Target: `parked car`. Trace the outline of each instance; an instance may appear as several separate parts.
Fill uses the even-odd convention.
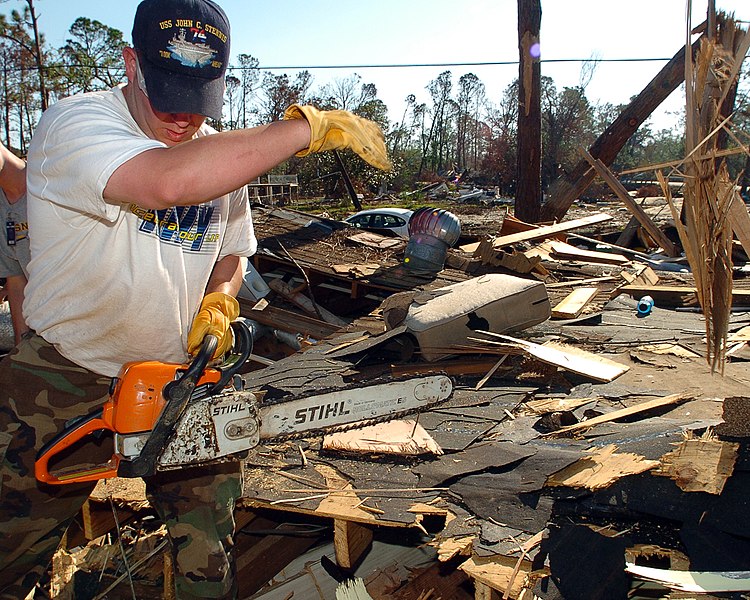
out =
[[[408,239],[409,235],[408,230],[408,222],[413,212],[412,210],[399,208],[380,208],[364,210],[347,217],[344,221],[349,223],[355,227],[387,235],[396,236]]]

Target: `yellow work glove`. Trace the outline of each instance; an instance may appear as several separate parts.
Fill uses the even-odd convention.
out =
[[[372,166],[382,170],[391,170],[392,166],[387,154],[382,130],[376,123],[343,110],[321,111],[310,105],[300,105],[294,104],[287,108],[284,115],[284,120],[299,119],[303,118],[308,121],[311,131],[311,140],[308,148],[297,153],[301,157],[311,153],[347,148],[351,149]]]
[[[218,358],[227,352],[233,344],[233,335],[230,328],[231,322],[239,316],[239,304],[235,298],[222,292],[213,292],[206,295],[203,300],[200,308],[194,319],[188,335],[187,348],[189,354],[194,355],[200,350],[205,336],[211,334],[217,337],[218,343],[213,358]]]

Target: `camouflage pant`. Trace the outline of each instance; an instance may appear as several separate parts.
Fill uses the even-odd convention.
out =
[[[77,484],[49,486],[37,482],[34,475],[34,463],[37,450],[61,430],[68,420],[95,410],[108,396],[109,380],[69,362],[40,337],[29,333],[17,348],[0,362],[0,535],[0,598],[24,598],[45,571],[64,533],[95,485]],[[149,499],[167,526],[172,548],[177,598],[185,599],[237,597],[230,555],[234,526],[234,504],[242,489],[238,466],[231,463],[210,468],[182,470],[147,478]],[[112,454],[111,440],[108,444],[91,440],[79,455],[91,463],[105,463]],[[74,455],[67,462],[75,465]]]

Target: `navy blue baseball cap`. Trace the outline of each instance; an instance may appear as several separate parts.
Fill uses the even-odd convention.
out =
[[[143,0],[137,8],[132,33],[133,46],[137,52],[149,99],[155,109],[167,113],[185,113],[198,114],[221,120],[225,85],[225,75],[230,53],[230,24],[223,10],[213,0]]]

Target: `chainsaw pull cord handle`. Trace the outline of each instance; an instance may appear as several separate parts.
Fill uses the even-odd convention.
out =
[[[219,380],[210,390],[207,395],[215,395],[220,393],[228,384],[231,379],[237,372],[247,361],[252,353],[253,345],[252,333],[249,327],[241,318],[232,322],[231,325],[235,338],[235,343],[236,353],[232,354],[225,364],[219,368],[222,374]]]
[[[162,411],[138,457],[131,461],[122,461],[119,466],[118,474],[124,477],[143,477],[154,473],[156,462],[161,453],[179,418],[182,414],[200,378],[203,374],[217,347],[218,341],[216,336],[209,334],[204,337],[201,348],[193,361],[180,378],[166,384],[163,389],[163,395],[166,402]]]

